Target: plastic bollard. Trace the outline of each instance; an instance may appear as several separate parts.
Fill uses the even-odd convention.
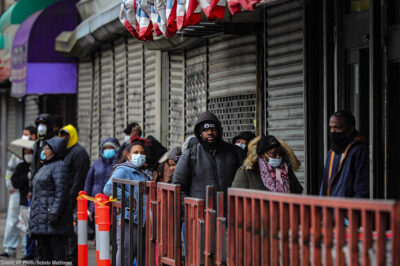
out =
[[[88,242],[87,238],[88,210],[88,204],[87,199],[83,198],[78,198],[77,201],[77,208],[78,242],[78,266],[87,266],[88,264]],[[86,195],[86,191],[81,191],[80,190],[79,195]]]
[[[109,266],[111,265],[110,254],[110,223],[109,212],[110,208],[111,207],[107,206],[98,205],[97,209],[98,215],[98,219],[99,241],[99,264],[97,265],[104,266]]]
[[[96,248],[96,265],[100,265],[99,263],[100,245],[100,239],[98,225],[98,209],[97,211],[98,206],[101,206],[95,202],[94,201],[95,209],[95,230]],[[108,200],[108,197],[105,195],[101,193],[99,193],[95,195],[95,198],[100,200],[98,202],[104,202]]]

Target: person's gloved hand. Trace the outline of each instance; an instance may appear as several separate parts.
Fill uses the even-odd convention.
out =
[[[48,216],[48,218],[50,222],[50,224],[55,225],[57,224],[58,220],[58,218],[56,214],[52,213],[51,212]]]

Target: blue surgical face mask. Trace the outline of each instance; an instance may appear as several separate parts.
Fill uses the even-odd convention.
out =
[[[235,145],[243,149],[243,151],[246,147],[246,145],[239,142],[240,143],[236,143]]]
[[[125,142],[129,143],[130,141],[130,135],[126,135],[124,139]]]
[[[145,155],[137,154],[131,154],[131,159],[130,161],[134,166],[139,168],[139,167],[143,166],[146,161],[146,157]]]
[[[110,159],[114,157],[116,154],[116,153],[115,149],[104,149],[103,151],[103,155],[106,159]]]
[[[42,160],[45,160],[46,158],[44,154],[44,150],[43,149],[40,155],[40,159]]]
[[[276,158],[270,158],[267,154],[267,156],[269,160],[270,161],[266,163],[270,164],[273,168],[276,168],[280,166],[282,162],[282,157],[278,159]]]

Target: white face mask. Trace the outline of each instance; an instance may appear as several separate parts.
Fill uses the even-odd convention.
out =
[[[240,143],[236,143],[235,145],[243,149],[244,151],[246,147],[246,145],[239,142]]]
[[[27,140],[29,140],[29,136],[23,135],[22,134],[22,139]]]
[[[47,126],[44,124],[39,124],[37,129],[39,136],[44,136],[46,134],[47,130]]]
[[[126,141],[124,142],[129,142],[130,140],[130,135],[126,135],[128,136],[125,136],[124,140]]]
[[[33,154],[24,154],[24,159],[27,163],[31,163],[33,159]]]

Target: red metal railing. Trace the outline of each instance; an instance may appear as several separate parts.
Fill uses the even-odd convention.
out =
[[[163,183],[157,183],[157,207],[156,205],[157,213],[156,217],[152,219],[157,221],[157,232],[156,236],[158,265],[181,265],[181,228],[180,205],[180,186],[178,185]]]
[[[185,205],[185,265],[197,265],[204,264],[204,200],[195,198],[190,198],[188,197],[184,199]]]
[[[157,222],[156,224],[157,218],[157,201],[156,186],[157,186],[156,182],[147,182],[146,185],[147,193],[146,210],[146,265],[155,265],[156,251],[155,253],[156,245],[156,230]]]
[[[228,265],[310,265],[333,265],[334,261],[338,265],[359,265],[360,261],[365,265],[400,265],[400,203],[392,201],[376,201],[333,198],[306,196],[298,196],[250,190],[236,189],[229,189],[228,194],[228,234],[229,244]]]

